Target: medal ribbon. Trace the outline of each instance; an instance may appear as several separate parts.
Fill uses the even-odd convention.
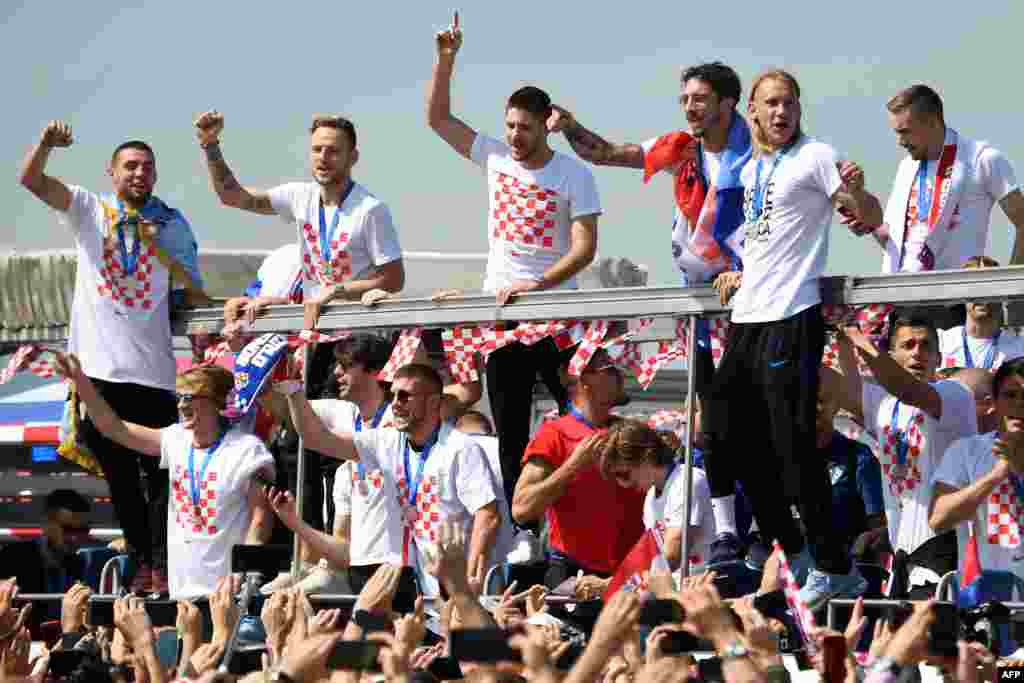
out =
[[[333,217],[329,231],[326,223],[323,199],[321,198],[319,204],[319,239],[322,259],[328,267],[331,265],[332,259],[330,249],[330,238],[334,233],[338,225],[342,210],[344,204],[354,187],[354,182],[350,178],[348,186],[342,194]]]
[[[384,415],[391,402],[383,402],[375,414],[370,424],[372,429],[377,429],[382,421]],[[363,428],[363,419],[361,413],[356,416],[354,431],[359,434]],[[365,469],[361,460],[357,460],[356,464],[359,478],[361,481],[365,480]]]
[[[216,452],[220,446],[224,438],[225,434],[221,433],[213,444],[207,449],[207,453],[201,469],[197,476],[195,468],[195,451],[194,446],[190,443],[188,464],[190,475],[190,490],[194,511],[198,509],[199,505],[200,487],[200,481],[205,479],[207,469]]]

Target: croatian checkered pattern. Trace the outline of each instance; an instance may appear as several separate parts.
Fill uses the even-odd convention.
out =
[[[649,427],[656,430],[673,431],[681,440],[685,437],[687,426],[687,417],[685,413],[677,410],[661,410],[652,414],[647,421]]]
[[[513,333],[514,339],[525,345],[530,346],[550,336],[555,338],[559,348],[567,348],[572,345],[571,334],[562,338],[560,344],[559,337],[571,327],[577,325],[577,321],[553,321],[541,323],[520,323]]]
[[[1018,499],[1012,482],[1008,479],[1003,481],[989,497],[987,516],[987,537],[990,544],[1006,548],[1016,548],[1020,546],[1021,528],[1023,520],[1024,510]]]
[[[194,508],[191,496],[191,482],[192,474],[188,468],[181,465],[176,465],[172,482],[172,495],[177,523],[183,528],[195,534],[215,535],[219,529],[216,524],[217,510],[217,498],[215,487],[218,473],[208,471],[199,485],[199,500],[198,511]]]
[[[152,276],[157,260],[155,246],[151,243],[144,243],[144,249],[140,249],[135,271],[131,275],[125,271],[119,255],[116,242],[111,238],[104,242],[103,265],[100,269],[97,290],[100,295],[108,298],[123,312],[143,312],[147,315],[152,311],[156,304],[153,298],[153,281]]]
[[[378,491],[382,490],[384,481],[384,477],[383,473],[380,469],[376,469],[366,473],[366,480],[369,486]],[[360,480],[358,468],[350,467],[352,484],[358,484]],[[382,423],[381,428],[385,427]]]
[[[913,491],[922,481],[922,476],[916,462],[926,446],[922,427],[925,419],[922,411],[916,408],[903,433],[908,445],[905,465],[901,466],[898,463],[897,445],[899,435],[893,431],[891,425],[884,425],[879,441],[882,447],[880,459],[883,473],[894,495],[901,496],[904,491]]]
[[[437,543],[440,526],[443,520],[440,502],[440,490],[436,476],[426,477],[421,481],[414,506],[409,503],[409,485],[404,475],[396,476],[399,504],[403,512],[403,524],[417,537],[432,544]],[[414,509],[416,513],[416,520],[410,524],[406,516],[410,508]]]
[[[648,327],[653,323],[653,319],[636,319],[627,321],[627,330],[622,334],[609,340],[605,340],[602,344],[603,348],[608,349],[612,347],[628,343],[638,334]]]
[[[39,356],[47,350],[34,345],[24,345],[19,348],[0,375],[0,384],[8,383],[18,372],[26,369],[41,378],[52,378],[56,373],[54,366],[48,361],[40,360]]]
[[[326,285],[339,284],[350,277],[352,273],[351,267],[352,261],[351,255],[345,250],[350,239],[349,232],[340,232],[331,239],[330,246],[332,258],[328,269],[320,248],[318,232],[311,224],[307,223],[302,226],[301,233],[308,249],[303,258],[303,269],[306,277]]]
[[[590,361],[593,355],[601,346],[609,326],[608,321],[599,320],[591,323],[570,362],[568,370],[570,375],[578,377]]]
[[[458,382],[463,384],[478,381],[479,375],[476,360],[477,350],[485,343],[486,333],[484,329],[478,326],[459,326],[451,329],[442,330],[442,342],[444,351],[452,377]]]
[[[411,363],[420,345],[423,328],[418,327],[413,329],[403,330],[386,365],[378,374],[379,381],[391,382],[399,368]]]
[[[773,543],[775,551],[779,554],[779,580],[791,611],[796,617],[796,623],[801,633],[808,655],[813,656],[818,651],[812,635],[816,627],[815,620],[813,613],[801,599],[799,595],[800,588],[790,568],[784,551],[777,540]]]
[[[542,188],[537,185],[524,183],[509,175],[498,173],[493,183],[494,193],[491,218],[491,232],[493,237],[506,241],[530,247],[551,250],[555,249],[556,217],[560,201],[558,193],[551,190]]]
[[[647,357],[641,362],[640,367],[637,372],[637,380],[643,389],[647,389],[657,373],[663,365],[674,360],[685,357],[685,351],[679,348],[676,343],[660,342],[658,352],[652,356]]]
[[[621,367],[631,369],[637,377],[642,371],[644,358],[640,344],[633,342],[627,342],[623,347],[622,352],[617,361]]]

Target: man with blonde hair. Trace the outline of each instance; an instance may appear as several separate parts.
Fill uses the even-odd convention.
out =
[[[755,151],[740,175],[745,191],[742,285],[734,296],[728,345],[715,376],[705,411],[714,457],[736,459],[749,452],[747,437],[752,432],[769,436],[756,457],[735,465],[762,534],[768,539],[778,539],[795,564],[807,566],[811,559],[804,551],[804,539],[790,513],[790,503],[798,504],[817,566],[809,573],[804,598],[814,608],[830,597],[863,593],[867,583],[851,566],[850,559],[827,537],[832,488],[816,447],[815,417],[825,333],[819,285],[827,260],[829,229],[834,208],[841,207],[867,223],[882,218],[878,200],[864,189],[864,174],[856,164],[843,160],[833,148],[802,133],[800,89],[793,75],[776,69],[762,74],[753,82],[747,111]]]

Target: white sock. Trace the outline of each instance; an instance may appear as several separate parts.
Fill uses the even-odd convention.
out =
[[[711,503],[716,529],[716,534],[727,533],[738,535],[735,514],[735,494],[722,497],[712,498]]]

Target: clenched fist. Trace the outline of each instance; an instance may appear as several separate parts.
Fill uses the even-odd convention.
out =
[[[70,125],[62,121],[56,120],[51,120],[41,133],[41,144],[50,147],[70,147],[73,142],[72,131]]]
[[[224,126],[224,115],[214,109],[201,114],[194,122],[196,129],[197,137],[201,145],[206,145],[218,142],[220,134]]]

